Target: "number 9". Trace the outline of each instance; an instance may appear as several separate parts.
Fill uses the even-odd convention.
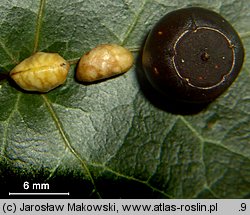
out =
[[[246,203],[241,203],[241,211],[246,211]]]

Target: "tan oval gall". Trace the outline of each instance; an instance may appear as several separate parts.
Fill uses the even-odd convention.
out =
[[[66,79],[70,66],[70,64],[63,58],[59,54],[55,53],[50,53],[38,52],[24,60],[13,69],[10,73],[11,78],[23,89],[29,91],[47,92],[51,90],[64,83]]]
[[[91,82],[107,78],[121,74],[127,71],[132,67],[134,59],[132,53],[128,50],[118,45],[114,44],[104,44],[96,47],[89,52],[82,56],[78,65],[76,74],[76,78],[80,81],[87,82]]]

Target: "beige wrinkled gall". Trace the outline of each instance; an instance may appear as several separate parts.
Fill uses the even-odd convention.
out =
[[[114,44],[104,44],[96,47],[89,52],[82,56],[78,65],[76,74],[76,78],[80,81],[87,82],[91,82],[107,78],[121,74],[127,71],[132,67],[134,59],[132,53],[128,50],[118,45]]]
[[[70,65],[67,61],[58,54],[56,53],[52,53],[38,52],[33,55],[29,57],[24,60],[13,69],[10,73],[11,78],[23,89],[29,91],[47,92],[51,90],[64,83],[66,80]]]

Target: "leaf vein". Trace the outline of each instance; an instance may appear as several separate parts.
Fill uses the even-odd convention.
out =
[[[45,6],[45,4],[46,0],[40,0],[40,4],[38,13],[36,26],[35,37],[34,44],[33,53],[35,53],[37,51],[38,47],[38,46],[40,35],[41,26],[42,22],[43,14]]]
[[[17,110],[18,108],[18,104],[20,100],[21,94],[22,93],[18,93],[18,94],[14,107],[5,123],[6,125],[5,130],[4,128],[3,139],[3,143],[1,149],[0,154],[4,154],[5,150],[6,152],[7,140],[6,142],[7,138],[8,130],[9,123],[13,115]]]
[[[150,181],[157,172],[157,170],[161,164],[161,163],[163,159],[163,153],[164,145],[165,141],[170,133],[174,127],[178,120],[177,117],[173,122],[168,128],[164,136],[164,138],[160,145],[159,152],[158,158],[159,156],[158,162],[153,173],[151,175],[147,180],[148,181]]]
[[[92,166],[93,164],[93,166],[101,168],[119,177],[124,178],[128,180],[130,180],[143,184],[152,189],[152,190],[162,194],[163,195],[168,198],[172,198],[174,197],[170,195],[149,184],[148,181],[144,181],[131,176],[127,176],[110,168],[106,166],[104,166],[100,164],[95,163],[91,163]]]
[[[18,64],[18,61],[11,53],[7,48],[4,43],[0,40],[0,45],[3,49],[4,51],[10,59],[11,59],[14,64]]]
[[[232,153],[243,157],[248,160],[250,160],[250,158],[245,156],[245,155],[239,153],[234,151],[222,144],[221,143],[220,141],[216,141],[202,137],[203,136],[199,134],[193,127],[184,117],[181,116],[179,117],[190,130],[203,142],[208,142],[216,145],[219,146],[224,149]]]
[[[52,177],[55,173],[56,171],[59,167],[63,160],[66,155],[66,153],[59,159],[59,160],[56,166],[51,170],[50,174],[45,181],[49,181],[50,177],[51,179]],[[66,152],[67,152],[68,147],[67,149],[66,147],[65,153]]]
[[[248,32],[243,32],[239,33],[240,37],[243,39],[250,37],[250,31],[246,31]]]
[[[231,149],[222,144],[220,143],[222,142],[210,140],[208,139],[203,140],[214,145],[218,146],[227,151],[238,156],[240,156],[249,161],[250,161],[250,157],[245,156],[244,154],[240,154],[239,152],[234,151]]]
[[[80,162],[87,174],[92,184],[97,195],[101,198],[100,194],[99,193],[96,188],[95,182],[89,169],[87,165],[87,162],[82,158],[81,157],[71,145],[71,144],[68,139],[66,134],[61,123],[52,106],[51,103],[45,95],[41,95],[52,117],[62,137],[66,147],[70,150],[70,151]]]
[[[204,138],[198,133],[196,129],[194,129],[192,125],[182,116],[179,116],[179,117],[184,124],[195,134],[198,138],[199,139],[202,141],[204,141]]]
[[[145,3],[144,1],[139,11],[135,17],[133,21],[129,27],[127,33],[126,33],[124,38],[123,39],[121,44],[122,46],[125,45],[128,39],[131,32],[132,32],[136,25],[140,17],[141,13],[142,13],[147,2],[146,0]]]

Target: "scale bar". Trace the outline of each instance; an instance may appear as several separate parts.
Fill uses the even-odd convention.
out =
[[[65,193],[10,193],[9,191],[9,196],[13,195],[11,196],[16,195],[70,195],[70,193],[69,192]]]

